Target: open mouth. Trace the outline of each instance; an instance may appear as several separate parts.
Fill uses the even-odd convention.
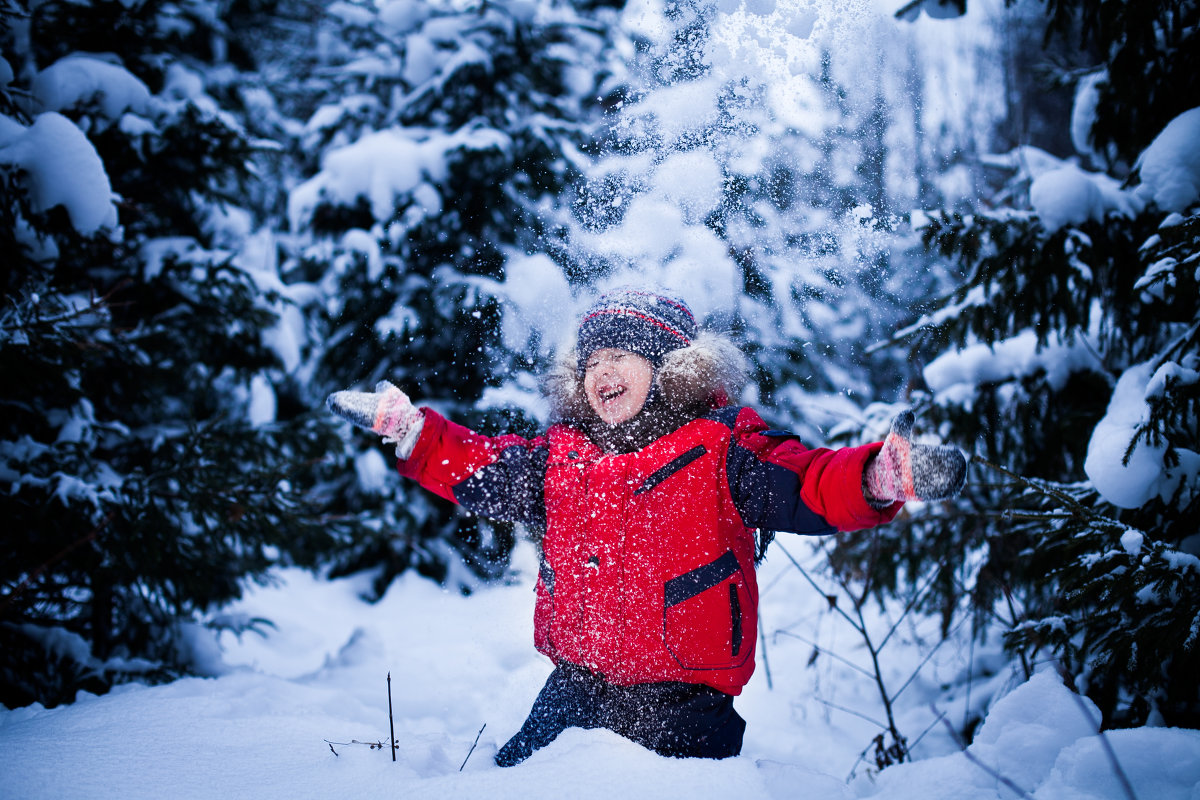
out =
[[[602,403],[606,404],[620,397],[626,393],[626,388],[622,386],[617,386],[613,387],[606,387],[598,390],[597,394]]]

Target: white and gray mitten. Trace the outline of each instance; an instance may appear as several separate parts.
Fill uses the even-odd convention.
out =
[[[326,403],[332,412],[357,426],[381,435],[386,443],[396,443],[396,455],[403,460],[410,457],[423,426],[424,418],[423,413],[413,405],[406,394],[388,381],[382,381],[376,385],[374,392],[340,391],[330,395]]]
[[[957,495],[966,483],[967,460],[958,448],[944,445],[936,446],[911,443],[911,435],[915,417],[910,408],[896,416],[882,448],[868,463],[863,475],[864,494],[871,504],[879,505],[900,501],[948,499]]]

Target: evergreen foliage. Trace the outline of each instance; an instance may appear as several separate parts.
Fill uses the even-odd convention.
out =
[[[962,372],[956,381],[936,379],[916,398],[929,404],[928,417],[960,441],[973,443],[977,468],[961,501],[881,529],[873,540],[842,538],[832,560],[836,569],[864,576],[876,592],[905,593],[929,570],[940,571],[924,607],[942,614],[946,630],[960,613],[975,614],[980,636],[999,622],[1008,648],[1027,666],[1050,659],[1102,708],[1109,726],[1156,722],[1193,727],[1200,725],[1200,696],[1194,677],[1200,667],[1200,567],[1196,521],[1200,516],[1200,421],[1196,371],[1200,363],[1200,304],[1194,268],[1200,243],[1200,206],[1193,200],[1188,210],[1172,214],[1151,204],[1057,227],[1027,211],[1004,208],[970,215],[934,212],[921,229],[929,253],[949,259],[961,273],[959,285],[903,334],[915,358],[944,354],[924,371],[927,379],[947,365]],[[1131,163],[1172,116],[1195,102],[1194,77],[1177,72],[1189,59],[1178,49],[1175,25],[1195,11],[1194,4],[1098,4],[1049,2],[1049,35],[1080,28],[1107,58],[1108,88],[1092,128],[1093,140]],[[1147,469],[1161,477],[1125,509],[1112,504],[1088,477],[1116,473],[1131,462],[1130,482]],[[1103,457],[1098,426],[1119,418],[1135,407],[1122,451]],[[988,347],[993,368],[974,373],[969,355]],[[1108,17],[1116,10],[1147,17],[1134,27],[1118,26]],[[1145,78],[1127,64],[1131,58],[1162,66]],[[1005,191],[1016,197],[1029,187],[1024,172]],[[880,563],[879,549],[897,554],[895,563]],[[1145,27],[1164,32],[1152,46]]]
[[[513,531],[472,518],[414,488],[385,484],[387,450],[337,426],[322,408],[327,392],[389,376],[463,421],[486,428],[530,426],[518,413],[473,410],[493,376],[533,367],[498,337],[505,261],[555,238],[549,200],[573,178],[572,148],[584,140],[607,69],[609,4],[561,5],[535,18],[524,5],[331,4],[314,20],[312,7],[283,3],[233,6],[98,2],[6,5],[3,49],[15,79],[0,90],[5,137],[59,112],[75,126],[75,151],[114,190],[111,220],[81,227],[72,206],[40,207],[35,176],[13,161],[0,164],[5,189],[0,243],[13,258],[6,280],[0,353],[9,411],[0,440],[3,509],[14,532],[0,580],[2,704],[57,703],[129,678],[162,680],[204,666],[188,632],[218,607],[277,564],[301,564],[339,572],[376,569],[378,593],[408,568],[463,588],[504,568]],[[356,148],[407,146],[393,166],[420,176],[388,196],[328,171]],[[57,80],[57,69],[92,70],[98,89],[77,97],[64,95],[87,82]]]
[[[473,8],[435,4],[412,6],[406,16],[391,15],[396,6],[338,4],[322,21],[322,35],[338,44],[317,67],[326,78],[298,143],[298,154],[321,152],[321,166],[290,195],[290,222],[294,237],[281,271],[287,283],[312,283],[316,290],[305,309],[319,347],[313,357],[312,396],[354,386],[368,387],[385,378],[406,389],[417,403],[431,404],[458,421],[484,431],[533,430],[533,421],[521,412],[480,410],[478,402],[488,387],[538,369],[536,343],[505,342],[501,320],[508,260],[536,252],[564,253],[555,200],[579,175],[574,153],[587,139],[608,72],[611,8],[563,5],[522,16],[521,5],[484,4]],[[335,554],[335,573],[381,566],[376,585],[380,594],[397,574],[414,565],[424,574],[468,588],[472,577],[494,577],[502,573],[514,541],[513,527],[476,518],[412,485],[391,485],[371,502],[371,513],[383,523]],[[358,168],[360,155],[394,165],[396,171],[381,180]],[[346,474],[338,491],[349,497],[355,494],[356,475]],[[379,444],[357,436],[353,447],[378,451]],[[455,576],[456,564],[466,564],[470,574]]]
[[[408,569],[462,590],[502,574],[518,531],[474,517],[389,474],[389,448],[334,422],[322,406],[328,392],[393,380],[417,400],[487,433],[537,428],[536,379],[550,355],[549,328],[527,318],[530,273],[571,303],[614,280],[693,280],[711,326],[730,328],[754,360],[763,411],[814,444],[863,438],[851,423],[831,433],[829,419],[865,417],[883,431],[893,406],[858,407],[854,395],[893,396],[907,376],[936,436],[974,444],[976,470],[962,500],[910,515],[867,536],[839,537],[832,567],[878,593],[907,594],[920,578],[924,610],[942,616],[944,629],[971,612],[982,636],[999,620],[1011,651],[1027,665],[1054,658],[1118,725],[1153,720],[1199,726],[1198,432],[1197,205],[1171,216],[1153,206],[1055,227],[1020,205],[1030,174],[1010,175],[985,212],[929,211],[911,239],[895,230],[904,197],[888,154],[901,121],[888,120],[883,88],[849,86],[832,51],[810,66],[804,131],[773,113],[763,84],[710,69],[713,4],[699,0],[664,5],[665,29],[627,38],[616,1],[252,3],[52,2],[4,4],[0,46],[14,79],[0,86],[0,147],[48,118],[86,143],[84,162],[103,165],[102,223],[83,224],[79,209],[44,203],[25,169],[0,156],[0,247],[8,267],[0,316],[0,372],[6,379],[0,446],[0,509],[11,531],[0,577],[0,704],[58,703],[125,679],[166,679],[204,665],[191,646],[196,624],[233,624],[212,612],[278,564],[304,564],[336,574],[372,569],[376,597]],[[1167,121],[1195,104],[1197,3],[1044,0],[1048,38],[1070,69],[1101,58],[1091,158],[1135,185],[1137,158]],[[1158,454],[1169,489],[1128,510],[1108,504],[1085,473],[1090,438],[1124,380],[1137,380],[1146,412],[1130,432],[1126,460]],[[1029,339],[1039,351],[1024,367],[947,387],[906,375],[906,366],[985,346],[1002,355]],[[54,69],[100,70],[126,94],[55,95]],[[670,117],[679,96],[712,102],[711,113]],[[862,345],[887,336],[912,306],[922,314],[885,348]],[[924,172],[913,194],[941,200]],[[657,226],[653,236],[621,234],[629,223]]]
[[[1200,3],[1190,0],[1150,0],[1134,3],[1118,3],[1101,0],[1040,0],[1047,7],[1046,41],[1077,36],[1079,47],[1094,47],[1106,69],[1097,100],[1096,122],[1091,131],[1092,144],[1114,164],[1132,165],[1137,156],[1172,119],[1196,105],[1200,83]]]
[[[174,6],[46,4],[8,10],[10,36],[4,51],[24,72],[2,92],[11,132],[61,111],[89,136],[86,148],[52,154],[65,159],[91,150],[116,191],[119,226],[83,231],[61,206],[43,210],[30,200],[39,176],[3,163],[7,274],[0,340],[0,370],[5,376],[0,511],[7,523],[0,601],[0,701],[9,707],[36,701],[52,705],[129,678],[160,680],[196,668],[188,632],[206,610],[240,595],[242,581],[281,563],[316,564],[316,557],[359,526],[352,517],[330,518],[316,491],[334,465],[327,454],[339,443],[331,428],[297,399],[269,337],[279,317],[271,306],[280,300],[220,247],[215,205],[251,178],[244,164],[254,145],[237,123],[196,90],[178,61],[208,28],[200,18],[166,20],[180,13]],[[83,40],[105,29],[128,44],[124,61],[88,60],[82,68],[104,71],[114,87],[155,86],[115,112],[104,92],[56,104],[53,84],[36,80],[73,47],[104,48],[101,42]]]
[[[897,244],[892,211],[894,175],[889,172],[884,141],[889,129],[878,92],[851,91],[834,72],[835,53],[819,52],[811,59],[813,72],[796,75],[787,93],[802,97],[803,112],[778,113],[761,76],[711,66],[713,4],[699,0],[668,5],[663,26],[639,45],[634,77],[593,148],[598,158],[573,196],[572,249],[585,254],[585,280],[594,284],[646,281],[686,285],[706,326],[729,330],[752,361],[760,404],[778,424],[792,427],[809,442],[822,442],[832,419],[859,412],[850,396],[874,394],[878,386],[895,386],[903,372],[884,358],[869,359],[859,344],[893,330],[922,281],[901,279],[917,241]],[[690,98],[686,114],[676,109],[684,96]]]

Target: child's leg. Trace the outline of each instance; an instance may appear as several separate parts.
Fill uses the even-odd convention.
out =
[[[521,728],[497,753],[494,759],[496,764],[503,767],[513,766],[525,760],[536,750],[550,743],[567,727],[596,728],[598,680],[583,670],[568,663],[556,667],[547,680],[534,703],[528,716]]]
[[[664,756],[682,757],[724,758],[739,755],[746,723],[733,709],[733,697],[706,686],[673,682],[637,685],[629,687],[609,686],[603,710],[603,724],[618,733]]]

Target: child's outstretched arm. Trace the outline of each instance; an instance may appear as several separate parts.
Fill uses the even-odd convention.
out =
[[[900,415],[886,442],[836,449],[808,449],[791,433],[769,429],[754,411],[742,408],[731,426],[734,432],[727,458],[730,492],[737,508],[747,526],[802,533],[819,534],[863,529],[891,521],[907,499],[933,500],[951,496],[961,489],[966,471],[965,457],[955,448],[913,445],[908,438],[912,425],[911,413]]]
[[[487,517],[536,525],[544,524],[545,515],[543,494],[547,449],[543,440],[527,440],[517,436],[483,436],[446,419],[431,409],[414,407],[404,392],[386,381],[377,385],[374,392],[341,391],[327,398],[330,410],[355,425],[382,436],[385,442],[395,443],[399,474],[419,482],[424,488]]]
[[[890,521],[903,505],[897,502],[881,507],[868,501],[863,490],[863,474],[867,464],[882,448],[882,443],[837,449],[807,448],[793,433],[769,428],[755,411],[743,407],[732,422],[732,437],[727,456],[727,472],[731,497],[743,521],[748,527],[807,534],[825,534],[869,528]]]

